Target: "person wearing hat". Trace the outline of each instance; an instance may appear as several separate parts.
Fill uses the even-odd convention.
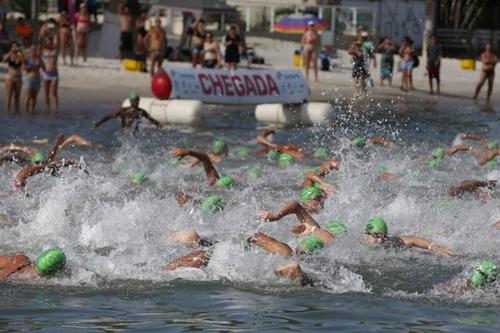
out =
[[[487,199],[491,198],[491,194],[487,192],[480,190],[481,187],[486,187],[492,191],[496,186],[497,181],[495,180],[479,181],[481,180],[462,180],[458,185],[454,186],[450,186],[448,189],[448,195],[451,197],[456,197],[461,198],[464,194],[469,193],[480,199]]]
[[[445,256],[450,256],[454,254],[452,252],[448,247],[440,245],[421,237],[415,236],[388,236],[388,228],[384,220],[379,217],[374,217],[367,223],[364,236],[361,242],[366,245],[377,247],[381,246],[387,249],[391,248],[395,249],[404,248],[410,248],[414,247],[422,249],[426,249]]]
[[[44,251],[39,257],[34,264],[27,256],[21,254],[4,256],[0,256],[0,279],[8,279],[14,277],[32,276],[49,277],[53,276],[58,273],[63,271],[66,265],[66,257],[63,251],[58,248],[55,248]]]
[[[318,34],[313,27],[315,26],[314,21],[309,21],[306,30],[303,35],[301,41],[303,45],[303,62],[305,69],[306,79],[309,80],[309,73],[311,65],[312,64],[314,70],[315,82],[319,82],[318,75],[318,57],[319,43],[320,39]]]
[[[271,135],[275,134],[275,131],[271,130],[264,130],[256,137],[256,141],[262,146],[262,149],[257,152],[257,156],[263,156],[267,155],[270,151],[274,151],[280,154],[286,153],[291,156],[295,159],[304,159],[305,155],[297,144],[292,143],[284,144],[277,144],[272,142],[267,138]]]
[[[116,111],[108,114],[101,119],[93,125],[94,129],[98,127],[105,122],[115,118],[121,118],[122,128],[129,128],[134,126],[134,134],[138,129],[139,125],[142,118],[146,118],[152,123],[159,128],[163,128],[162,127],[161,123],[154,119],[143,109],[139,107],[140,97],[136,92],[131,92],[128,97],[131,106],[126,107],[122,107]]]
[[[493,260],[482,260],[482,261],[473,266],[469,272],[460,274],[456,277],[437,285],[433,289],[434,292],[443,292],[461,295],[467,292],[472,292],[476,290],[490,291],[494,288],[499,272],[497,265]]]

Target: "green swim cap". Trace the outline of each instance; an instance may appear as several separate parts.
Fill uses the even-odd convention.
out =
[[[444,148],[440,147],[436,148],[433,152],[432,155],[437,158],[443,158],[445,156],[445,152]]]
[[[329,153],[328,149],[324,147],[320,147],[315,151],[314,156],[318,158],[327,158]]]
[[[389,168],[383,164],[381,164],[377,166],[377,171],[381,173],[388,172],[389,170]]]
[[[140,185],[144,183],[146,179],[145,174],[144,172],[140,171],[132,175],[132,181],[135,185],[136,184]]]
[[[215,213],[216,212],[224,209],[224,205],[220,197],[216,195],[212,195],[203,199],[203,200],[201,204],[201,211],[205,213],[211,212]]]
[[[292,161],[293,163],[293,158],[290,154],[286,153],[283,153],[279,155],[278,162],[279,167],[283,168],[290,164]]]
[[[337,236],[340,235],[346,234],[347,233],[347,229],[345,225],[337,220],[333,220],[328,224],[326,229],[333,234]]]
[[[129,101],[132,101],[140,98],[140,97],[138,93],[134,91],[133,91],[129,93],[128,97]]]
[[[303,204],[307,203],[307,202],[320,196],[321,195],[321,191],[316,187],[315,186],[311,186],[304,189],[303,190],[301,194],[301,200]]]
[[[493,140],[488,142],[487,147],[489,150],[493,150],[498,148],[498,144],[497,140]]]
[[[324,244],[319,237],[311,235],[303,239],[300,244],[300,248],[307,254],[311,254],[324,247]]]
[[[315,175],[317,175],[317,174],[319,170],[319,168],[317,167],[311,167],[313,168],[309,168],[304,171],[304,176],[307,172],[311,172]]]
[[[475,267],[470,276],[470,281],[472,285],[476,288],[482,288],[487,284],[492,283],[495,281],[498,274],[498,270],[496,265],[493,261],[489,260],[484,260],[476,267]]]
[[[446,210],[451,209],[455,207],[455,203],[451,201],[445,200],[446,201],[441,201],[438,205],[438,209],[442,210]]]
[[[497,165],[497,163],[495,159],[491,159],[493,160],[490,160],[484,164],[484,167],[490,169],[495,169]]]
[[[169,161],[169,165],[172,167],[176,167],[180,165],[181,163],[181,158],[177,158],[179,157],[175,158],[171,158]]]
[[[367,224],[365,230],[365,234],[383,233],[385,235],[389,234],[388,233],[388,228],[385,222],[382,218],[378,217],[373,217]]]
[[[275,150],[270,150],[269,152],[268,150],[267,156],[268,158],[275,159],[279,157],[279,153]]]
[[[45,159],[45,154],[41,152],[35,152],[31,157],[31,162],[34,163],[40,163],[46,160]]]
[[[214,140],[212,144],[212,152],[215,154],[219,154],[223,152],[226,146],[225,142],[223,140],[217,139],[218,140]]]
[[[56,273],[64,268],[66,263],[66,257],[63,251],[59,248],[55,248],[44,251],[39,257],[36,262],[36,269],[39,274],[43,276],[47,276],[52,275]]]
[[[238,156],[244,158],[244,157],[248,157],[250,154],[250,150],[248,148],[244,147],[239,147],[238,150]]]
[[[432,159],[428,161],[428,166],[432,169],[436,169],[440,167],[441,167],[441,161],[436,159]]]
[[[235,180],[235,179],[229,176],[224,176],[222,177],[221,177],[217,180],[216,185],[220,187],[228,187],[234,185],[236,181]]]
[[[365,139],[361,137],[357,137],[352,140],[352,146],[358,148],[364,147],[366,142],[365,143]]]
[[[250,178],[254,180],[259,179],[262,175],[262,173],[260,169],[256,167],[252,167],[248,172],[249,179]]]

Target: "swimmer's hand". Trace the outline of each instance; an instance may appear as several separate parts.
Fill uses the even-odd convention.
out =
[[[448,247],[437,244],[431,243],[428,248],[433,252],[439,254],[446,256],[452,256],[453,254],[453,252]]]
[[[170,150],[170,154],[174,157],[184,157],[190,153],[191,152],[187,149],[183,148],[172,148],[174,149]]]
[[[498,221],[494,224],[490,227],[494,229],[500,230],[500,220]]]
[[[303,224],[298,224],[293,226],[292,228],[292,232],[298,237],[304,237],[310,235],[312,232],[312,228],[314,227],[308,224],[302,223]]]
[[[276,221],[277,219],[275,215],[272,212],[268,211],[262,211],[258,213],[258,217],[265,222],[269,222]]]
[[[330,170],[339,170],[340,165],[340,161],[332,159],[327,162],[327,168]]]

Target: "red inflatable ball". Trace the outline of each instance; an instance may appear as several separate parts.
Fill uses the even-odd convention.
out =
[[[165,100],[169,98],[172,90],[172,83],[168,74],[164,71],[160,71],[153,76],[151,83],[151,88],[153,95],[157,98],[161,100]]]

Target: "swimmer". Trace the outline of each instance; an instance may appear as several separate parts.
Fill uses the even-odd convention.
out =
[[[115,118],[121,118],[122,128],[129,128],[134,126],[134,133],[138,130],[141,119],[144,118],[148,119],[149,121],[159,128],[163,127],[160,122],[154,119],[143,109],[139,107],[140,97],[136,92],[131,92],[128,97],[131,106],[127,107],[122,107],[116,111],[108,114],[92,126],[94,129],[98,127],[105,122]]]
[[[480,155],[484,154],[488,152],[488,149],[484,147],[480,147],[464,144],[458,144],[446,149],[446,153],[448,156],[452,156],[458,152],[469,152],[475,155]]]
[[[227,157],[229,150],[227,144],[223,140],[217,139],[212,142],[212,149],[207,155],[212,163],[212,164],[216,164],[221,163],[223,159]],[[188,167],[193,167],[201,161],[193,157],[192,157],[188,160],[184,160],[182,164]]]
[[[42,253],[38,258],[34,264],[27,256],[20,254],[9,256],[0,256],[0,279],[7,279],[12,277],[33,276],[50,277],[64,270],[66,263],[66,257],[63,251],[58,248],[53,248]]]
[[[372,145],[381,145],[389,149],[393,149],[395,147],[394,143],[380,136],[374,136],[365,140],[363,137],[357,137],[352,140],[351,145],[356,148],[361,148],[365,146],[367,142],[368,143]]]
[[[198,249],[176,259],[161,268],[163,271],[172,271],[182,267],[186,268],[202,268],[207,266],[212,254],[210,247],[215,243],[206,239],[201,238],[197,232],[193,230],[187,230],[185,231],[179,231],[167,236],[167,239],[191,247],[196,247],[209,248],[207,249]]]
[[[456,197],[460,198],[466,193],[471,193],[476,197],[480,199],[487,199],[492,196],[488,193],[479,189],[482,187],[486,187],[492,191],[496,186],[496,180],[481,181],[479,180],[465,180],[460,182],[457,186],[450,186],[448,189],[448,195],[451,197]]]
[[[417,247],[415,248],[425,249],[445,256],[449,256],[453,255],[452,251],[445,246],[440,245],[423,238],[415,236],[388,236],[388,228],[384,220],[379,217],[375,217],[368,222],[365,229],[365,234],[361,242],[370,246],[381,246],[387,249],[390,248],[396,249]]]
[[[199,160],[203,165],[208,181],[209,186],[215,185],[217,181],[220,177],[219,174],[214,167],[208,155],[203,153],[198,152],[183,148],[175,148],[170,151],[171,156],[182,159],[187,156],[191,156]]]
[[[65,160],[63,159],[55,161],[32,165],[19,170],[16,175],[11,188],[15,191],[20,190],[25,188],[28,178],[41,173],[46,172],[52,176],[56,176],[58,171],[63,167],[75,167],[81,169],[80,164],[77,162],[70,160]]]
[[[275,131],[271,130],[263,130],[256,138],[257,142],[263,146],[257,153],[258,156],[262,156],[266,155],[270,151],[275,151],[279,153],[279,154],[286,153],[293,157],[295,159],[302,159],[306,156],[300,149],[298,145],[293,143],[285,144],[276,144],[269,141],[267,137],[272,134],[275,134]]]
[[[336,190],[334,186],[324,181],[323,178],[333,170],[339,170],[340,162],[332,159],[320,165],[317,169],[307,170],[305,174],[305,178],[303,183],[302,200],[305,208],[310,212],[317,212],[323,208],[328,193],[335,193]]]
[[[473,267],[467,278],[464,278],[463,274],[448,281],[438,285],[433,288],[435,292],[444,292],[462,295],[462,294],[476,290],[487,290],[491,288],[496,281],[499,272],[498,271],[496,263],[490,260],[482,260],[480,263]]]
[[[500,149],[496,149],[494,150],[490,150],[487,152],[477,160],[478,165],[483,165],[490,161],[491,160],[495,159],[498,156],[500,156]]]

